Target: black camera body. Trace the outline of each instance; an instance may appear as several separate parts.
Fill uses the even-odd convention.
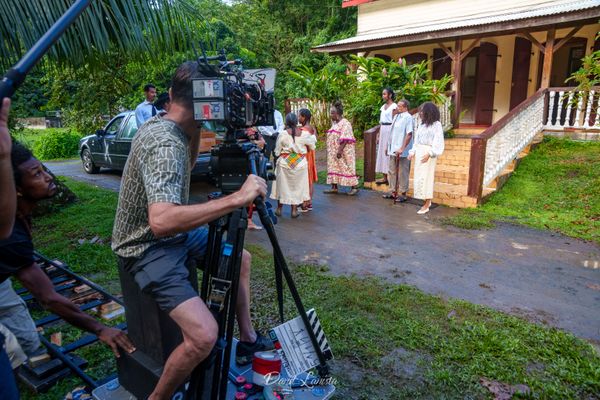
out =
[[[220,55],[213,57],[203,57],[198,60],[198,68],[204,77],[192,80],[194,119],[200,122],[218,122],[227,128],[224,142],[212,149],[211,156],[210,170],[218,186],[224,194],[230,194],[240,189],[249,174],[255,174],[267,180],[275,177],[267,171],[272,168],[256,145],[248,141],[247,128],[258,126],[275,125],[274,114],[274,99],[273,90],[267,90],[267,81],[274,85],[275,70],[271,69],[244,71],[240,60],[228,61],[223,51]],[[210,61],[217,61],[212,65]]]

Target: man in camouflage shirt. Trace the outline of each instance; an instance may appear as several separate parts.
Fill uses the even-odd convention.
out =
[[[190,172],[197,157],[200,130],[193,116],[192,93],[192,79],[202,77],[195,62],[186,62],[178,68],[173,78],[170,91],[171,103],[169,113],[155,116],[144,124],[136,134],[123,174],[111,246],[119,258],[119,266],[132,275],[142,290],[152,296],[158,304],[181,328],[184,340],[171,354],[165,364],[162,376],[149,399],[168,399],[198,364],[210,354],[218,335],[218,326],[212,315],[188,280],[187,262],[202,256],[206,252],[208,231],[205,224],[250,203],[258,196],[266,197],[267,185],[262,178],[251,174],[239,191],[226,197],[201,204],[188,205]],[[243,364],[250,362],[254,352],[272,348],[272,343],[253,329],[249,310],[250,298],[249,286],[251,255],[244,250],[241,267],[236,311],[240,334],[236,362]]]

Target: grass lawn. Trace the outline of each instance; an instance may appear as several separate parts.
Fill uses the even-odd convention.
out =
[[[507,183],[482,206],[476,209],[464,209],[456,216],[445,219],[441,222],[468,229],[492,228],[494,221],[506,221],[559,232],[570,236],[600,243],[600,142],[583,142],[548,137],[525,158],[524,158]]]
[[[454,399],[493,398],[478,382],[482,377],[512,384],[525,384],[532,390],[525,398],[542,399],[597,399],[600,392],[600,357],[591,345],[565,332],[540,326],[484,307],[428,295],[408,286],[392,284],[376,279],[332,276],[322,267],[307,265],[293,265],[292,271],[306,307],[316,307],[336,358],[332,366],[339,389],[337,399]],[[80,201],[51,216],[44,217],[35,221],[34,235],[37,248],[48,257],[63,259],[77,272],[85,275],[115,293],[119,292],[115,259],[108,244],[117,200],[116,193],[68,180],[67,184],[79,197]],[[276,308],[271,253],[261,248],[251,247],[253,255],[253,317],[258,328],[264,330],[276,324]],[[107,349],[98,344],[84,354],[97,378],[114,371],[114,364]],[[23,390],[23,399],[58,399],[81,382],[70,377],[45,395],[35,396]],[[90,239],[95,236],[102,237],[104,244],[79,244],[77,239]],[[290,295],[286,294],[287,318],[294,316]],[[63,328],[73,334],[75,330]]]

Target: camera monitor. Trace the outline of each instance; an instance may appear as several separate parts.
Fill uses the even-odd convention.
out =
[[[205,78],[200,79],[194,79],[192,82],[193,88],[194,119],[200,121],[221,121],[226,119],[225,111],[224,83],[223,79]]]

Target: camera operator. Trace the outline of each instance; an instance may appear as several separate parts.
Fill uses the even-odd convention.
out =
[[[189,281],[187,263],[196,260],[206,252],[208,229],[203,225],[250,203],[258,196],[266,196],[267,184],[261,177],[250,175],[239,191],[226,197],[201,204],[188,205],[190,172],[197,157],[200,129],[194,118],[192,100],[192,79],[201,77],[197,62],[185,62],[175,72],[170,90],[171,105],[168,113],[156,116],[146,122],[136,135],[124,170],[113,232],[112,247],[119,258],[119,266],[132,275],[142,291],[153,297],[161,309],[166,311],[182,330],[183,341],[171,354],[167,360],[161,377],[149,399],[167,399],[198,364],[210,354],[218,335],[218,327],[214,318]],[[250,254],[244,250],[241,266],[239,290],[237,298],[236,313],[240,333],[236,361],[240,364],[250,363],[254,352],[273,348],[271,341],[256,332],[252,325],[250,313]]]

